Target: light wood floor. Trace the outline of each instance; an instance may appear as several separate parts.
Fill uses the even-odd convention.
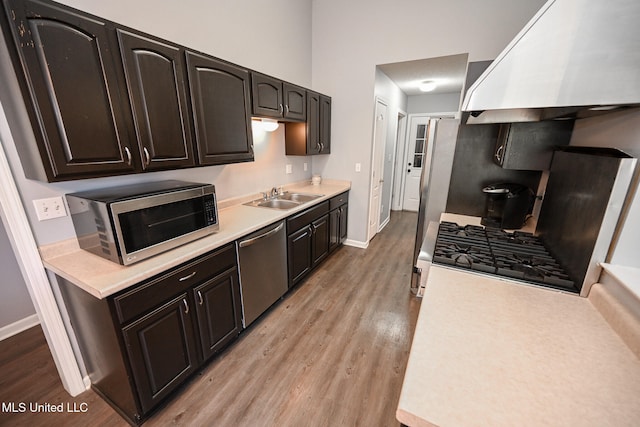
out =
[[[393,212],[390,223],[370,244],[367,250],[348,247],[339,248],[318,270],[256,322],[227,350],[192,379],[161,409],[144,425],[253,426],[398,426],[395,413],[420,301],[410,295],[411,263],[417,216],[413,213]],[[62,388],[40,329],[36,327],[0,343],[0,402],[87,404],[88,413],[44,414],[10,414],[0,412],[0,425],[27,425],[31,427],[50,425],[91,426],[98,425],[118,426],[127,424],[91,390],[73,399]]]

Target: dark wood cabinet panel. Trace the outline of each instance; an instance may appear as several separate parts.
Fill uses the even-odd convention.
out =
[[[346,240],[347,234],[348,205],[344,205],[330,211],[329,226],[330,229],[329,234],[329,250],[330,252],[338,248]]]
[[[311,226],[312,228],[312,237],[311,241],[312,251],[312,266],[314,267],[320,263],[329,253],[329,215],[327,214],[322,217],[314,221]]]
[[[207,56],[187,51],[186,55],[191,99],[194,121],[199,164],[204,165],[211,165],[247,161],[252,161],[254,157],[251,124],[249,72],[244,69]]]
[[[569,144],[575,121],[570,120],[550,121],[513,123],[500,125],[493,161],[504,169],[525,170],[534,170],[538,171],[549,170],[554,151],[554,147]]]
[[[302,121],[306,120],[306,90],[303,88],[283,81],[284,119],[300,120]]]
[[[183,50],[178,46],[119,29],[117,31],[133,115],[143,170],[154,170],[195,166],[190,114],[188,106],[185,73],[185,62]]]
[[[268,117],[279,119],[304,121],[306,118],[306,89],[257,72],[251,72],[252,98],[252,111],[255,116]]]
[[[252,96],[252,110],[254,115],[277,118],[283,117],[284,110],[282,86],[282,81],[263,74],[251,72]]]
[[[324,95],[320,95],[319,132],[320,154],[330,154],[331,148],[331,98]]]
[[[329,236],[329,248],[330,252],[334,250],[346,240],[347,235],[348,205],[349,192],[348,191],[331,198],[330,201],[330,206],[329,229],[330,227]]]
[[[328,255],[330,239],[330,218],[329,211],[330,201],[327,200],[292,216],[287,219],[288,246],[287,247],[288,259],[289,287],[293,286],[300,281]]]
[[[190,308],[186,293],[181,295],[123,329],[123,334],[129,356],[132,371],[143,411],[147,412],[185,380],[197,367],[196,344],[193,334],[193,325],[189,312]]]
[[[203,360],[207,359],[217,352],[238,335],[242,328],[242,320],[240,290],[237,269],[234,267],[215,278],[193,289],[199,329]]]
[[[312,249],[311,245],[313,232],[311,226],[306,226],[288,236],[288,249],[287,247],[288,257],[289,288],[297,283],[311,270],[312,264]]]
[[[134,138],[130,130],[130,111],[127,104],[124,77],[116,59],[117,45],[114,33],[107,22],[56,4],[37,1],[4,0],[4,4],[17,55],[16,72],[24,78],[22,85],[40,156],[39,169],[33,158],[24,158],[26,176],[51,181],[83,177],[130,172],[135,170],[132,146]],[[18,147],[23,157],[29,157],[29,149]],[[43,166],[46,177],[38,175]]]
[[[306,122],[302,123],[285,123],[285,150],[287,155],[303,155],[330,154],[331,146],[331,98],[327,96],[311,91],[306,91]]]

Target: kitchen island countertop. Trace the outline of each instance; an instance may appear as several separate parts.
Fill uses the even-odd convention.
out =
[[[569,426],[636,426],[640,417],[640,360],[614,331],[589,299],[540,287],[517,284],[496,278],[471,274],[432,265],[420,310],[397,412],[397,420],[409,426]]]
[[[97,298],[104,298],[129,287],[242,237],[261,228],[283,219],[350,189],[350,181],[325,180],[319,185],[312,185],[308,182],[289,185],[285,187],[287,191],[322,195],[321,197],[292,209],[286,210],[247,206],[242,204],[260,196],[252,195],[240,199],[218,202],[220,229],[215,233],[140,262],[127,266],[123,266],[80,249],[75,238],[40,247],[40,252],[44,265],[47,269],[71,282]]]

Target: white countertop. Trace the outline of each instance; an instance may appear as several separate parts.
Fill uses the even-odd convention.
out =
[[[46,268],[98,298],[104,298],[128,287],[240,238],[254,231],[287,217],[350,189],[350,183],[346,181],[323,180],[321,185],[299,184],[286,186],[285,190],[314,194],[322,194],[323,196],[311,202],[305,203],[293,209],[284,210],[247,206],[240,203],[259,197],[259,195],[247,197],[229,202],[219,202],[219,211],[220,231],[148,259],[129,266],[123,266],[80,249],[75,238],[40,247],[41,257]]]
[[[432,265],[421,306],[397,412],[398,421],[410,426],[606,426],[637,426],[640,419],[640,361],[587,298],[539,287],[525,285]]]

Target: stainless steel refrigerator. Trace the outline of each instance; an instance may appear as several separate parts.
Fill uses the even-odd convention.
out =
[[[418,212],[418,218],[414,251],[414,263],[411,284],[411,292],[421,297],[431,259],[440,216],[445,211],[456,143],[460,119],[429,119],[428,138],[424,154],[422,173],[420,179],[420,198]]]

